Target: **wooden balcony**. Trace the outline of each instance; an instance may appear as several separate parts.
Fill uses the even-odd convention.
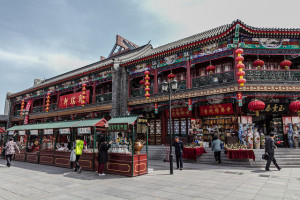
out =
[[[210,86],[219,86],[223,84],[233,83],[234,81],[234,71],[226,71],[228,72],[218,73],[202,76],[192,78],[192,88],[198,88]]]
[[[99,104],[107,103],[111,101],[112,99],[112,93],[104,93],[106,94],[101,94],[96,96],[96,103]]]
[[[145,92],[144,88],[139,88],[135,89],[131,89],[130,92],[130,97],[144,97],[145,93]],[[150,86],[150,94],[153,95],[153,86]]]
[[[255,82],[260,81],[258,82],[273,83],[298,83],[299,85],[300,77],[300,70],[255,70],[245,70],[246,73],[245,78],[247,81],[248,82]]]

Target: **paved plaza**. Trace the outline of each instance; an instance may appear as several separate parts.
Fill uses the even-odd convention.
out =
[[[113,175],[108,175],[104,177],[99,177],[97,173],[84,171],[80,174],[73,172],[69,169],[19,162],[13,162],[13,167],[7,168],[4,160],[0,160],[0,174],[1,178],[0,195],[0,199],[11,199],[15,200],[24,199],[50,199],[57,200],[62,199],[66,200],[85,199],[173,199],[226,199],[230,200],[239,199],[260,199],[264,200],[271,199],[300,199],[300,169],[296,168],[286,168],[281,171],[264,172],[263,170],[255,168],[242,168],[226,166],[206,165],[191,163],[185,163],[185,167],[183,171],[175,170],[173,176],[169,176],[168,164],[160,161],[150,161],[149,166],[154,171],[147,175],[132,178]]]

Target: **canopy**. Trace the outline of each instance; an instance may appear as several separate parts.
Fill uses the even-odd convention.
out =
[[[137,116],[117,116],[115,117],[114,117],[106,123],[109,125],[112,124],[126,124],[133,125],[137,119],[139,117]]]
[[[65,121],[46,123],[35,124],[21,125],[15,126],[8,129],[7,131],[11,131],[28,130],[34,130],[49,129],[68,128],[79,127],[83,127],[104,126],[104,125],[107,121],[104,119],[90,119],[88,120],[84,120],[78,121],[80,120],[70,121]]]

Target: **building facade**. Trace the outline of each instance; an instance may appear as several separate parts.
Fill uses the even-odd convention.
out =
[[[172,117],[173,133],[188,141],[192,140],[191,135],[201,131],[205,140],[210,138],[209,133],[216,130],[225,134],[235,132],[239,129],[239,124],[243,123],[247,126],[254,123],[256,128],[265,133],[276,131],[279,139],[287,145],[287,124],[292,123],[297,125],[299,121],[297,114],[289,109],[290,103],[300,98],[300,66],[298,57],[300,53],[300,29],[266,28],[258,28],[247,25],[237,20],[225,25],[155,48],[150,43],[140,47],[118,35],[116,43],[108,58],[104,58],[100,61],[49,79],[38,81],[33,87],[7,96],[10,104],[10,126],[19,125],[26,123],[38,123],[79,119],[98,118],[131,114],[142,114],[149,119],[150,127],[150,144],[157,145],[166,143],[168,136],[168,95],[162,92],[162,83],[168,80],[168,74],[173,73],[178,83],[178,90],[171,95],[172,103]],[[259,100],[264,102],[265,106],[258,117],[247,107],[252,100]],[[143,81],[145,77],[145,71],[150,71],[150,97],[146,100]],[[239,73],[236,49],[243,49],[244,73]],[[240,79],[245,79],[246,83],[242,86],[238,83]],[[292,62],[288,62],[281,63],[285,60]]]

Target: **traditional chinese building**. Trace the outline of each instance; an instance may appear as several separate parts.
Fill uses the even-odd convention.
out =
[[[49,79],[36,81],[34,86],[25,90],[7,96],[11,103],[10,116],[11,126],[26,123],[32,123],[112,116],[129,114],[144,114],[150,121],[150,144],[164,144],[167,140],[168,134],[168,96],[162,92],[162,83],[168,80],[168,74],[173,73],[178,83],[178,89],[172,96],[172,121],[174,133],[188,140],[188,136],[197,125],[204,134],[217,127],[220,132],[231,132],[238,129],[238,123],[255,123],[263,132],[277,131],[282,140],[286,137],[285,123],[299,123],[297,115],[289,109],[289,104],[300,97],[300,66],[299,62],[300,48],[300,29],[266,28],[258,28],[247,25],[238,20],[231,23],[155,48],[150,44],[139,46],[119,36],[108,58],[103,58],[97,62]],[[265,103],[265,107],[259,111],[259,116],[256,116],[254,111],[249,111],[248,104],[255,99]],[[150,83],[147,90],[150,94],[149,99],[145,98],[145,81]],[[145,80],[145,71],[149,72],[149,79]],[[242,52],[235,51],[242,48]]]

